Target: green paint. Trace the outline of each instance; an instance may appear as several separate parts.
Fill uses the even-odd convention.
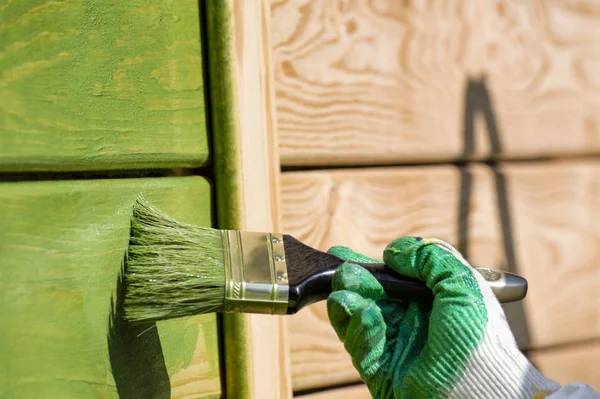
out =
[[[218,209],[218,221],[221,229],[243,229],[243,207],[241,203],[242,194],[242,183],[240,150],[238,141],[236,101],[233,90],[235,71],[233,42],[231,22],[233,17],[229,2],[225,0],[218,0],[202,3],[206,6],[207,45],[209,63],[210,84],[213,136],[214,165],[216,178],[217,198],[220,205]]]
[[[62,398],[117,397],[117,388],[122,393],[142,389],[150,383],[157,393],[149,397],[166,397],[169,392],[169,377],[189,364],[199,338],[204,342],[202,362],[208,372],[197,385],[214,389],[203,393],[210,395],[219,393],[219,372],[215,314],[158,323],[158,327],[134,329],[111,317],[111,301],[119,299],[117,282],[129,238],[129,223],[133,202],[140,192],[181,221],[202,225],[210,225],[210,187],[204,179],[197,177],[175,178],[0,183],[0,251],[2,258],[0,265],[0,398],[58,397]]]
[[[95,170],[200,166],[208,160],[198,0],[161,1],[157,0],[108,1],[104,0],[68,1],[20,0],[0,4],[0,156],[0,170]]]
[[[233,19],[232,2],[224,0],[214,0],[200,3],[205,7],[203,11],[203,20],[207,29],[205,43],[208,54],[208,62],[210,78],[212,133],[218,209],[218,223],[220,229],[243,229],[243,207],[241,203],[242,196],[240,151],[236,123],[236,111],[234,93],[235,62],[232,21]],[[246,316],[237,314],[223,314],[223,329],[226,391],[229,398],[252,398],[252,374],[251,349],[249,340],[250,334]]]
[[[170,375],[180,369],[188,367],[192,359],[193,351],[197,344],[200,333],[211,346],[209,348],[211,353],[202,360],[209,363],[209,371],[213,374],[208,377],[213,379],[219,370],[219,359],[215,352],[216,350],[215,346],[218,339],[218,329],[213,317],[208,318],[213,322],[208,323],[206,316],[197,316],[190,318],[182,318],[164,321],[157,324],[162,345],[172,349],[164,353],[167,369]]]

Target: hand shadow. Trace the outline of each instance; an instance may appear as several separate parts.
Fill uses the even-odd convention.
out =
[[[170,382],[166,367],[156,323],[152,322],[139,324],[131,324],[124,317],[124,310],[123,306],[125,291],[124,272],[127,266],[126,260],[124,260],[122,269],[117,279],[116,292],[116,299],[111,297],[111,312],[109,320],[108,338],[108,349],[111,368],[118,394],[121,399],[167,399],[171,397],[171,391]]]

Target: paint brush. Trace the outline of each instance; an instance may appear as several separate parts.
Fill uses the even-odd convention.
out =
[[[344,261],[336,256],[313,249],[288,235],[212,229],[179,222],[164,213],[140,196],[134,204],[130,240],[125,271],[126,292],[124,302],[126,318],[132,322],[155,321],[212,312],[230,312],[284,314],[293,314],[310,304],[327,298],[331,290],[331,282],[334,272]],[[406,299],[433,300],[433,294],[421,281],[403,276],[380,263],[361,263],[383,286],[390,299],[401,300]],[[483,276],[501,303],[524,299],[527,289],[527,281],[519,276],[489,268],[475,268]]]

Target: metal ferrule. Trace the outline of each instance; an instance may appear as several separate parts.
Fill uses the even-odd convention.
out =
[[[224,312],[233,312],[277,314],[286,314],[288,306],[289,288],[283,238],[282,234],[264,233],[253,233],[230,230],[221,230],[222,234],[226,282],[225,289]]]

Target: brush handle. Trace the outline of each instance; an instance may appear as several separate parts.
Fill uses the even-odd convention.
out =
[[[333,255],[319,251],[304,244],[292,237],[284,235],[285,254],[289,279],[289,301],[287,314],[294,314],[305,306],[327,298],[332,290],[332,278],[338,267],[346,261]],[[381,284],[390,300],[408,300],[433,301],[433,292],[420,280],[407,277],[396,272],[382,263],[364,263],[352,262],[359,264],[370,272]],[[484,278],[500,302],[511,302],[523,299],[527,291],[527,280],[517,275],[487,268],[475,268]]]
[[[412,300],[433,301],[433,294],[431,290],[427,288],[423,282],[419,280],[406,277],[395,272],[384,264],[376,264],[358,263],[366,269],[377,279],[384,289],[390,300]],[[290,286],[290,299],[288,307],[287,314],[294,314],[302,308],[316,302],[327,299],[332,290],[332,278],[337,268],[346,261],[338,258],[339,262],[334,267],[314,273],[299,283]]]
[[[423,281],[401,275],[382,263],[373,264],[363,263],[358,263],[363,267],[369,271],[378,281],[381,284],[389,299],[394,300],[420,300],[433,301],[433,292],[425,285]]]
[[[289,301],[287,314],[295,313],[305,306],[318,301],[326,299],[332,291],[332,277],[338,267],[346,261],[334,255],[320,251],[308,246],[289,235],[283,235],[289,283]],[[433,301],[433,294],[422,281],[404,276],[394,271],[382,263],[358,263],[369,271],[380,283],[391,300],[413,299]]]

